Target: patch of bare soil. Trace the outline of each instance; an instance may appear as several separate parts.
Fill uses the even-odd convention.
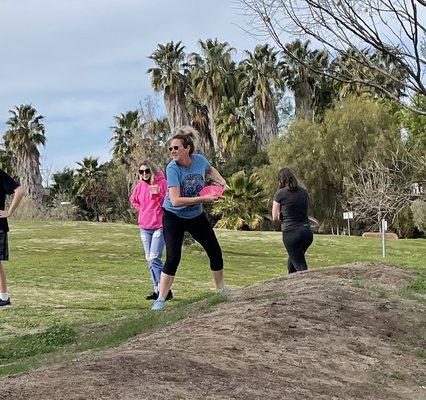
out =
[[[69,362],[20,375],[0,379],[0,396],[9,400],[26,399],[85,399],[205,399],[287,399],[291,400],[328,399],[387,399],[426,399],[425,362],[416,355],[416,350],[425,346],[425,320],[424,303],[402,298],[397,293],[412,275],[406,271],[389,265],[362,263],[300,273],[259,284],[235,292],[212,313],[191,318],[157,332],[141,336],[117,348],[100,353],[83,355],[79,361]]]

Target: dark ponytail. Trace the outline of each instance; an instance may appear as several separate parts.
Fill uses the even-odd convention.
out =
[[[292,171],[288,168],[282,168],[278,173],[278,180],[280,189],[285,188],[286,188],[291,192],[297,190],[298,186],[298,182],[296,177]]]

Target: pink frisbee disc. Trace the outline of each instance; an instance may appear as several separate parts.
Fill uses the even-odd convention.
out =
[[[223,192],[224,192],[224,188],[220,186],[214,185],[207,185],[209,186],[205,186],[199,193],[200,196],[211,195],[215,195],[219,197],[222,196]]]

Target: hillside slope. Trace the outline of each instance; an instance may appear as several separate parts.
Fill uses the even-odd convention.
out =
[[[413,272],[382,264],[360,263],[296,274],[252,286],[232,293],[227,302],[219,304],[214,312],[194,317],[162,330],[138,337],[120,347],[99,353],[83,355],[80,359],[24,374],[0,379],[0,397],[10,400],[26,399],[224,399],[287,399],[291,400],[326,399],[425,399],[426,389],[424,356],[426,321],[423,301],[405,299],[400,294]]]

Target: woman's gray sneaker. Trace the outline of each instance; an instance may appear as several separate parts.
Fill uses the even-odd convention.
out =
[[[11,307],[11,305],[10,298],[6,299],[8,300],[0,300],[0,309],[7,309]]]
[[[217,294],[224,296],[225,296],[229,295],[230,291],[231,290],[227,287],[223,287],[223,288],[217,290]]]

